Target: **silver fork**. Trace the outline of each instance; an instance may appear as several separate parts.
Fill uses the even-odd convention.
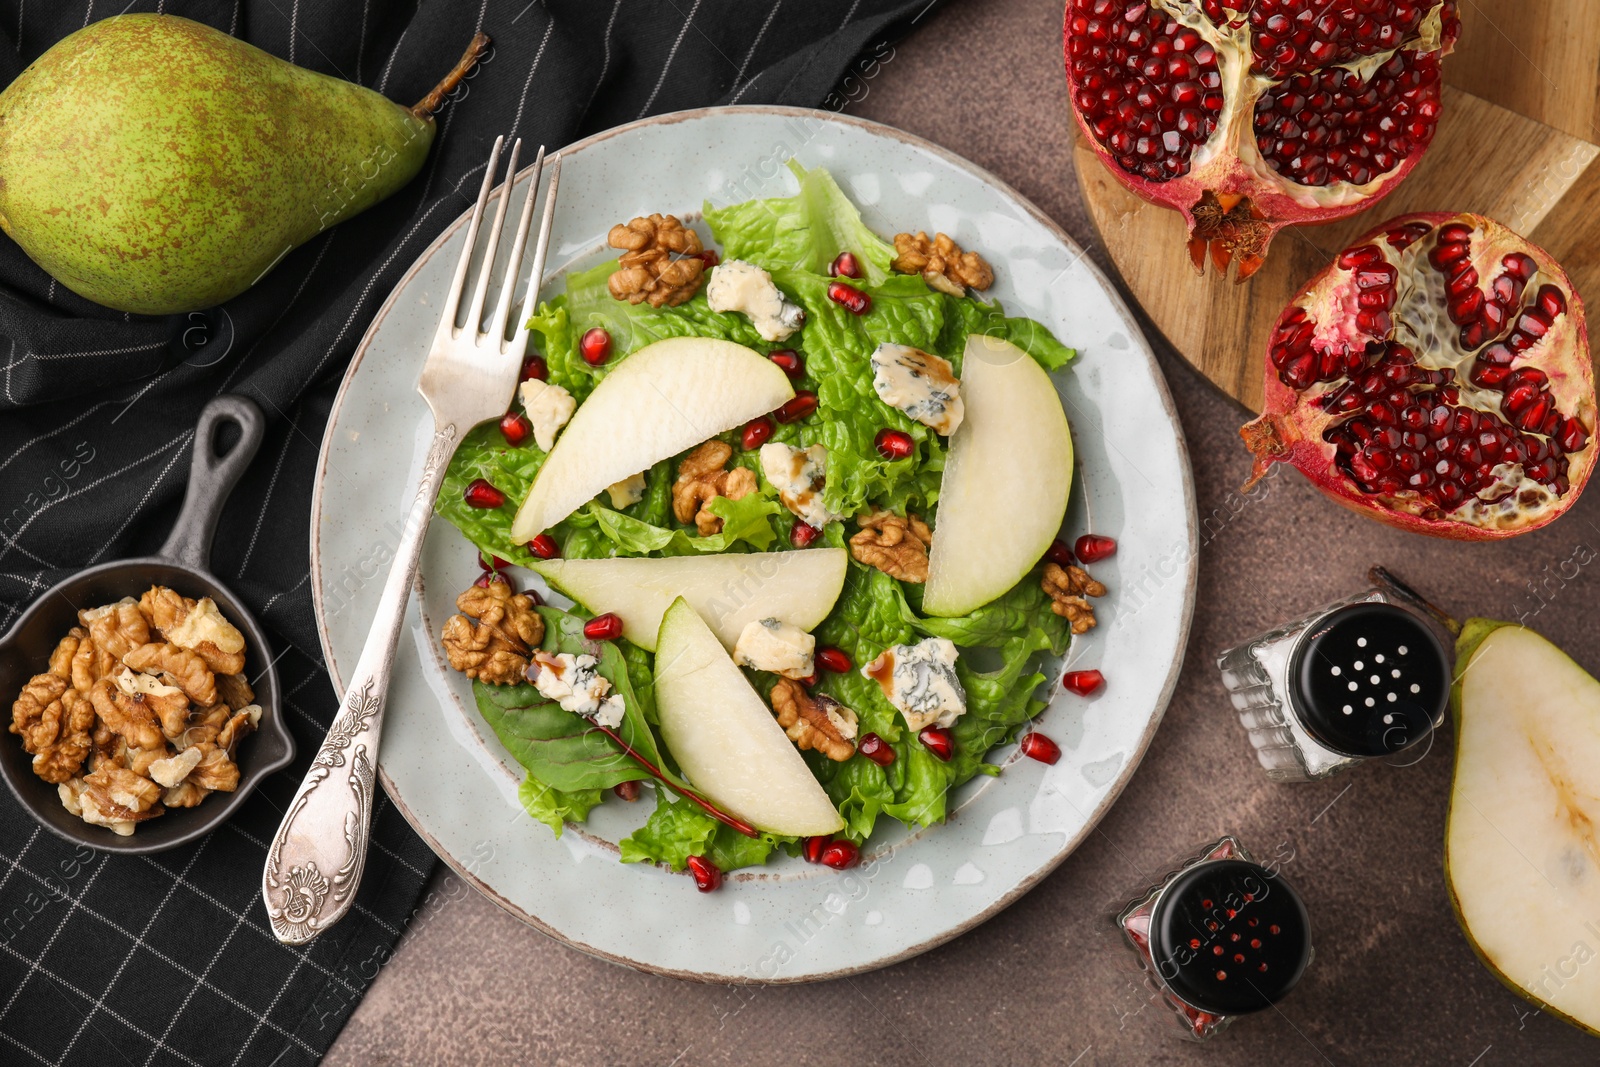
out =
[[[529,335],[519,322],[510,341],[506,330],[544,162],[544,147],[539,148],[490,329],[480,329],[501,230],[516,180],[521,140],[513,145],[501,197],[485,244],[481,268],[463,327],[455,322],[505,138],[495,141],[441,319],[417,387],[434,415],[435,431],[375,617],[341,707],[269,847],[261,890],[276,938],[287,944],[306,944],[345,915],[352,905],[368,849],[377,757],[387,691],[406,604],[437,493],[451,457],[464,434],[480,422],[503,415],[516,387]],[[547,256],[560,172],[560,155],[554,158],[523,312],[535,307]]]

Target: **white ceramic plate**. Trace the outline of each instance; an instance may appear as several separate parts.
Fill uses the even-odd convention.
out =
[[[716,981],[804,981],[871,969],[934,947],[999,911],[1060,863],[1100,819],[1132,775],[1155,731],[1178,675],[1194,597],[1196,526],[1188,457],[1164,381],[1128,309],[1068,235],[995,177],[929,143],[869,122],[808,110],[746,107],[685,112],[620,127],[566,148],[545,295],[559,291],[565,271],[599,262],[610,225],[653,210],[698,219],[703,199],[720,204],[792,192],[785,160],[828,167],[879,233],[943,230],[996,265],[996,296],[1009,312],[1037,318],[1082,356],[1056,379],[1076,440],[1078,475],[1065,530],[1104,532],[1119,539],[1119,553],[1094,569],[1111,594],[1097,605],[1100,627],[1072,644],[1070,666],[1102,669],[1109,685],[1088,701],[1048,686],[1052,699],[1039,724],[1064,750],[1054,767],[1018,757],[1014,745],[991,756],[1008,764],[1001,778],[978,777],[954,797],[949,822],[911,835],[884,818],[858,869],[842,874],[786,857],[732,877],[720,893],[701,895],[686,876],[618,861],[614,842],[640,824],[654,804],[609,801],[559,839],[522,812],[515,795],[522,773],[476,714],[466,679],[444,668],[435,638],[455,596],[477,576],[475,553],[452,527],[439,520],[430,529],[388,705],[379,772],[390,797],[449,865],[512,913],[560,940],[598,956],[652,971]],[[419,259],[374,320],[347,373],[322,445],[312,520],[312,580],[326,660],[340,690],[360,650],[432,426],[414,386],[466,228],[464,214]]]

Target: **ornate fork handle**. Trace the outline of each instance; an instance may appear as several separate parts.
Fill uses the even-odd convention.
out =
[[[368,849],[378,750],[387,693],[406,606],[437,492],[459,437],[457,425],[437,426],[370,631],[341,707],[271,843],[263,876],[263,894],[275,935],[285,944],[306,944],[345,915],[353,903]]]

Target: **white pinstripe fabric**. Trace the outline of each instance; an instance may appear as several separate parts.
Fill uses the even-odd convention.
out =
[[[133,520],[134,516],[140,513],[173,468],[184,456],[184,451],[180,448],[150,483],[137,506],[129,512],[122,525],[118,528],[110,539],[104,541],[99,549],[89,558],[88,563],[92,565],[99,562],[104,555],[117,541]],[[194,431],[190,430],[185,433],[184,438],[192,438]]]
[[[665,81],[684,38],[693,24],[694,19],[702,0],[695,0],[678,35],[670,49],[657,82],[646,100],[637,117],[642,118],[648,114]]]

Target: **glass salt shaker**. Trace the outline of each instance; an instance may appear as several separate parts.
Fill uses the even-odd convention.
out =
[[[1443,721],[1451,684],[1450,658],[1435,629],[1407,605],[1426,606],[1424,600],[1377,568],[1374,588],[1328,605],[1223,652],[1217,660],[1225,686],[1269,779],[1288,782],[1321,779],[1362,760],[1396,754],[1428,737]]]
[[[1124,938],[1138,958],[1160,1019],[1182,1037],[1198,1041],[1214,1036],[1240,1016],[1272,1007],[1296,986],[1313,956],[1307,910],[1297,893],[1275,872],[1257,863],[1231,835],[1213,843],[1123,908],[1116,918]]]

